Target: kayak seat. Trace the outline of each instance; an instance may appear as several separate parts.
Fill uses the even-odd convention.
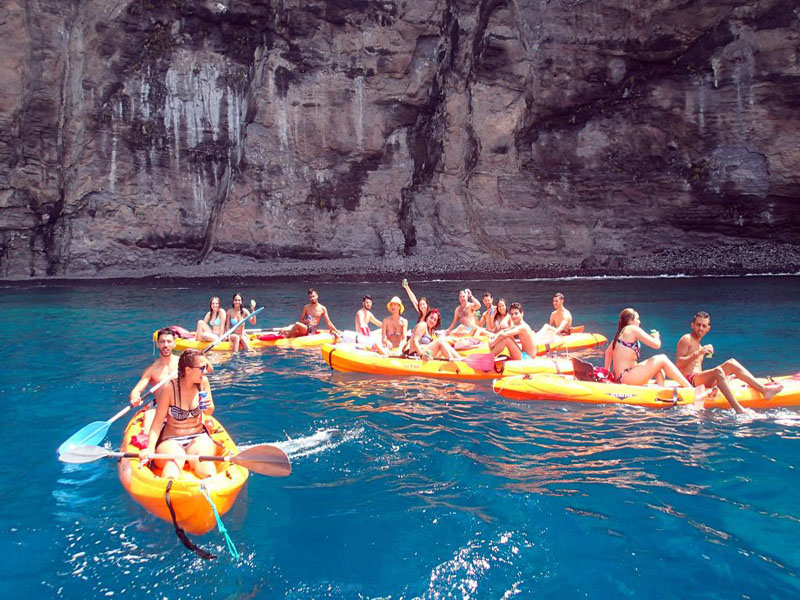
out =
[[[582,381],[589,381],[593,382],[596,381],[594,374],[594,365],[579,358],[571,357],[575,379]]]

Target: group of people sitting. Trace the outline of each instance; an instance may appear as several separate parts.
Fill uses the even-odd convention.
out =
[[[501,297],[495,305],[491,292],[486,292],[483,296],[484,314],[480,314],[481,305],[468,288],[460,291],[452,322],[442,335],[437,336],[441,325],[441,311],[431,306],[427,298],[422,297],[418,299],[404,278],[402,284],[419,317],[409,333],[409,321],[400,315],[406,310],[400,298],[395,296],[387,304],[390,315],[380,322],[371,311],[374,300],[368,294],[363,297],[362,306],[355,315],[355,328],[358,335],[371,336],[370,324],[381,327],[380,341],[371,342],[372,349],[385,355],[396,354],[407,356],[417,356],[423,359],[437,358],[447,360],[459,359],[458,349],[464,347],[461,340],[479,337],[488,339],[491,351],[497,355],[506,351],[512,359],[517,359],[535,356],[537,343],[551,342],[555,335],[569,335],[572,325],[572,315],[564,306],[564,295],[559,292],[553,296],[553,311],[548,322],[537,333],[525,322],[522,306],[519,302],[508,302]]]
[[[197,322],[196,329],[194,336],[197,341],[214,342],[219,341],[226,331],[233,327],[237,327],[230,335],[232,350],[236,353],[239,349],[250,350],[249,336],[243,332],[247,321],[252,325],[256,325],[256,316],[251,314],[255,309],[255,300],[251,299],[249,310],[243,306],[243,295],[237,292],[233,295],[231,307],[227,311],[221,307],[221,299],[215,296],[210,299],[209,310],[202,319]]]
[[[572,326],[572,315],[564,306],[564,294],[555,293],[549,322],[536,332],[525,322],[522,304],[499,299],[495,305],[490,292],[483,295],[484,314],[477,316],[480,305],[469,289],[461,290],[452,322],[443,336],[437,336],[441,323],[441,314],[424,296],[418,299],[404,280],[402,284],[419,316],[410,332],[403,301],[395,295],[387,304],[389,315],[380,322],[371,311],[374,300],[366,294],[355,318],[356,333],[371,337],[370,325],[381,326],[381,337],[374,347],[380,352],[431,359],[457,360],[461,357],[449,337],[487,335],[491,352],[497,356],[505,351],[513,360],[536,356],[537,336],[568,335]],[[179,358],[172,355],[176,338],[172,328],[163,328],[157,334],[158,358],[144,372],[130,394],[130,405],[141,405],[144,388],[172,378],[156,395],[156,410],[139,463],[146,465],[152,453],[185,454],[198,477],[208,477],[216,472],[212,465],[191,459],[191,455],[214,454],[214,444],[204,426],[203,416],[213,413],[214,405],[207,375],[214,370],[202,351],[186,349]],[[675,363],[662,353],[641,361],[641,344],[657,349],[661,348],[660,334],[657,330],[644,331],[639,314],[631,307],[620,312],[617,330],[605,353],[605,368],[611,371],[617,384],[644,385],[653,377],[660,386],[669,377],[683,387],[712,392],[717,387],[735,411],[744,412],[730,388],[729,377],[739,378],[768,399],[781,391],[781,383],[761,383],[734,358],[710,369],[703,369],[703,360],[713,355],[714,347],[701,341],[710,329],[710,316],[701,310],[693,318],[690,332],[681,337],[677,346]],[[242,324],[233,335],[244,348],[248,348],[244,326],[246,320],[255,325],[255,316],[242,305],[242,294],[233,295],[232,308],[225,312],[218,297],[211,298],[209,311],[197,326],[197,339],[216,342],[226,329]],[[334,334],[342,334],[332,324],[326,308],[320,304],[316,290],[308,291],[309,302],[304,307],[299,321],[280,330],[289,337],[313,334],[323,319]],[[177,478],[186,460],[159,459],[154,462],[164,477]]]

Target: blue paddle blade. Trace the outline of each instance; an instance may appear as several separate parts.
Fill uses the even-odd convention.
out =
[[[98,445],[103,441],[110,426],[109,421],[96,421],[85,426],[75,433],[58,447],[58,455],[62,454],[71,447],[83,445]]]

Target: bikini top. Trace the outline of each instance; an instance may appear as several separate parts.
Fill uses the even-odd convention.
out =
[[[634,342],[627,342],[618,337],[617,342],[621,345],[634,351],[636,355],[636,360],[639,361],[640,357],[640,352],[641,344],[639,340],[635,340]]]
[[[185,409],[180,407],[181,399],[180,386],[177,379],[172,382],[173,388],[173,401],[177,403],[169,405],[168,413],[171,418],[177,421],[185,421],[190,417],[199,418],[202,413],[199,405],[193,409]]]

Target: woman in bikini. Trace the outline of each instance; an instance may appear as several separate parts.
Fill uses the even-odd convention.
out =
[[[140,465],[145,466],[149,461],[148,456],[155,453],[186,455],[195,474],[202,479],[217,473],[214,463],[191,460],[191,455],[215,455],[215,445],[203,426],[203,415],[215,412],[207,374],[212,368],[203,352],[189,348],[181,354],[178,363],[178,378],[162,388],[157,394],[155,414],[149,430],[147,447],[140,455]],[[154,459],[155,466],[162,469],[162,477],[173,479],[179,478],[186,459]],[[201,391],[205,397],[201,400]]]
[[[209,310],[203,319],[198,321],[195,334],[195,338],[199,341],[206,341],[210,342],[217,341],[224,332],[226,328],[226,314],[225,310],[220,308],[221,302],[219,297],[212,297],[209,304]]]
[[[492,333],[497,333],[508,328],[512,325],[510,317],[508,314],[508,308],[507,301],[501,297],[497,302],[494,318],[494,328],[492,329]]]
[[[424,321],[429,309],[429,303],[426,297],[417,298],[410,288],[407,279],[403,279],[402,286],[407,293],[414,307],[418,312],[418,318],[417,323]]]
[[[382,320],[382,346],[390,351],[399,351],[406,339],[408,328],[408,320],[400,316],[404,311],[404,307],[399,297],[395,296],[387,303],[387,308],[390,312],[390,316]]]
[[[424,320],[420,322],[414,327],[405,354],[408,356],[418,356],[424,360],[428,360],[434,358],[441,358],[445,360],[458,360],[462,358],[453,348],[442,339],[436,337],[435,332],[440,325],[441,321],[441,316],[438,310],[434,308],[429,311]]]
[[[256,316],[250,316],[251,311],[243,307],[243,299],[241,293],[235,293],[232,300],[232,308],[228,310],[227,321],[225,328],[227,330],[239,324],[242,324],[230,336],[233,352],[237,352],[241,346],[245,350],[250,350],[249,336],[244,332],[245,324],[245,320],[249,320],[249,324],[256,325]],[[255,302],[251,299],[251,309],[255,308]]]
[[[658,385],[664,385],[665,375],[678,383],[681,387],[692,388],[691,384],[672,361],[664,354],[659,354],[639,363],[641,343],[658,350],[661,346],[661,341],[658,332],[653,335],[647,333],[640,326],[639,314],[633,308],[627,308],[622,310],[619,317],[618,328],[611,344],[607,349],[605,355],[605,367],[610,370],[613,364],[613,372],[617,383],[632,385],[644,385],[654,376]]]

